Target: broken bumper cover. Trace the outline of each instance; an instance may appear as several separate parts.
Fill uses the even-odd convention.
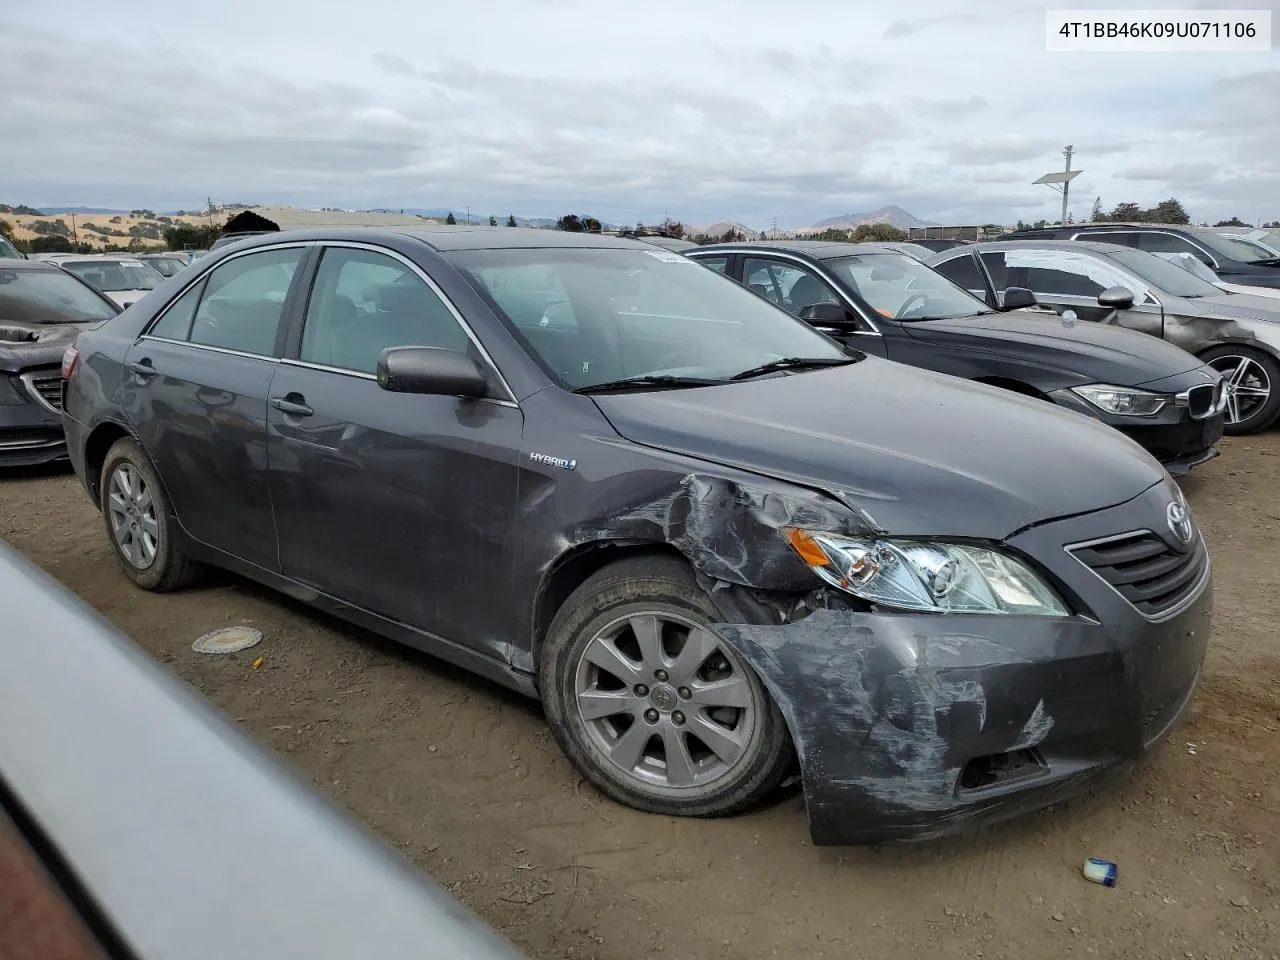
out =
[[[1212,602],[1211,569],[1206,555],[1194,583],[1174,607],[1155,620],[1143,614],[1063,547],[1132,529],[1132,506],[1041,526],[1008,541],[1010,547],[1042,559],[1080,614],[1064,618],[872,613],[827,609],[781,626],[731,625],[724,633],[754,663],[786,716],[799,755],[813,841],[819,845],[939,837],[1051,805],[1119,773],[1166,736],[1188,712],[1209,638]],[[1143,497],[1150,509],[1162,508],[1168,497],[1157,487]],[[1205,550],[1197,532],[1193,550]]]

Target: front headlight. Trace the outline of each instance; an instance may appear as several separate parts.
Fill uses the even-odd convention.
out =
[[[1151,416],[1159,412],[1169,401],[1166,396],[1139,389],[1105,384],[1092,384],[1073,388],[1073,392],[1101,410],[1116,415],[1141,416]]]
[[[1069,611],[1050,586],[1020,561],[998,551],[967,545],[920,541],[852,537],[796,528],[783,528],[782,534],[801,559],[825,582],[868,601],[902,609],[944,613],[1008,614],[1067,616]]]

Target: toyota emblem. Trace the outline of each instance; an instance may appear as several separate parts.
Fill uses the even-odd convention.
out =
[[[1169,502],[1166,511],[1166,517],[1168,526],[1175,540],[1182,545],[1190,544],[1194,535],[1194,530],[1190,516],[1185,506],[1177,501]]]

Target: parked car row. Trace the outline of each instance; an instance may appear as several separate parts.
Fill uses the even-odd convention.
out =
[[[1122,769],[1162,740],[1189,710],[1210,630],[1212,563],[1186,502],[1166,469],[1112,424],[1130,415],[1187,424],[1191,460],[1208,452],[1222,421],[1220,378],[1188,353],[1155,337],[1023,311],[1035,298],[1007,287],[997,310],[897,250],[741,246],[680,253],[640,241],[542,230],[428,227],[393,230],[330,229],[257,235],[213,251],[119,314],[82,331],[62,359],[63,422],[69,454],[127,579],[146,590],[178,589],[207,565],[226,568],[540,699],[561,749],[598,790],[638,809],[688,816],[726,815],[757,802],[798,772],[816,843],[936,836],[1053,803]],[[941,372],[948,354],[970,358],[960,377]],[[998,378],[1017,374],[1039,393],[1023,395]],[[991,382],[974,382],[982,369],[1005,370]]]
[[[1280,413],[1280,303],[1274,299],[1227,292],[1156,255],[1116,244],[1073,240],[1019,240],[977,244],[936,255],[929,263],[942,274],[993,306],[1013,289],[1030,289],[1038,302],[1067,318],[1123,327],[1166,340],[1205,361],[1225,378],[1226,430],[1231,433],[1249,433],[1268,428]]]

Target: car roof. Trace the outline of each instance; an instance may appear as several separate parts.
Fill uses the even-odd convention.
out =
[[[386,243],[400,237],[415,238],[438,252],[499,249],[578,248],[606,248],[652,250],[654,246],[645,242],[600,234],[569,232],[553,229],[496,227],[468,225],[426,225],[403,228],[317,228],[272,232],[244,238],[245,249],[290,240],[327,240]]]
[[[863,254],[888,254],[905,255],[900,251],[880,243],[872,242],[863,243],[820,241],[787,240],[779,241],[710,244],[699,248],[699,251],[723,249],[747,249],[764,252],[772,251],[787,252],[802,255],[818,261]]]
[[[55,265],[55,261],[34,260],[13,258],[0,258],[0,268],[6,269],[21,269],[51,272],[58,272],[59,268]]]
[[[138,257],[131,254],[101,254],[97,255],[79,255],[66,258],[57,262],[63,265],[70,263],[104,263],[137,261]]]
[[[1115,244],[1095,241],[1067,240],[1052,238],[1028,238],[991,241],[983,241],[938,252],[934,258],[952,257],[964,253],[972,253],[975,249],[979,251],[1027,249],[1033,247],[1079,252],[1084,251],[1102,255],[1111,255],[1120,250],[1129,250],[1134,249]]]

